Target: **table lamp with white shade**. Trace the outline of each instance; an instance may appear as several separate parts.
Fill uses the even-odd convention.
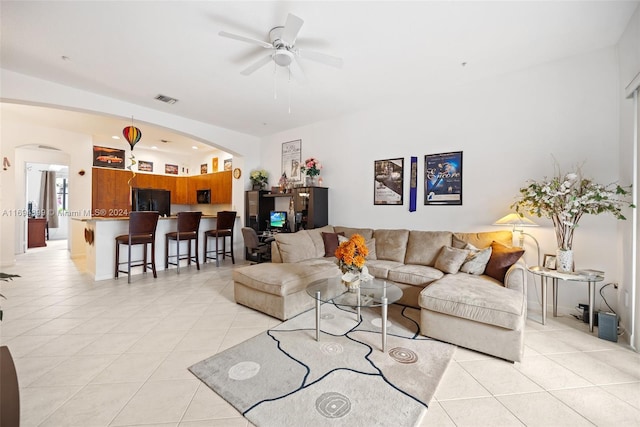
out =
[[[535,227],[540,226],[528,218],[516,213],[511,213],[497,220],[493,225],[507,226],[511,226],[514,233],[519,232],[518,241],[518,246],[523,248],[524,242],[524,236],[529,236],[535,242],[537,249],[537,265],[540,265],[540,247],[536,238],[530,234],[523,231],[523,227]]]

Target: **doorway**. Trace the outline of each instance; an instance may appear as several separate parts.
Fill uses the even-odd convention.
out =
[[[46,241],[67,240],[69,235],[69,170],[68,165],[27,162],[26,166],[25,189],[25,198],[26,204],[24,208],[28,218],[25,231],[26,249],[46,246]],[[44,194],[48,188],[49,186],[48,197],[52,200],[45,206],[46,202]]]

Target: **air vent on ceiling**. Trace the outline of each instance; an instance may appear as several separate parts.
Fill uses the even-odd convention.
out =
[[[165,103],[171,104],[175,104],[178,100],[174,98],[160,94],[156,96],[155,99]]]

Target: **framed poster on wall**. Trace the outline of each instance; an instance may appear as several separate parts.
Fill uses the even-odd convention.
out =
[[[106,147],[97,146],[93,146],[93,166],[102,167],[121,169],[125,169],[125,151],[121,149],[117,149]]]
[[[142,160],[141,159],[138,163],[138,171],[151,172],[153,172],[153,162],[146,161]]]
[[[403,204],[404,158],[398,158],[397,159],[377,160],[374,164],[374,205],[401,205]]]
[[[282,144],[282,173],[286,174],[288,180],[292,182],[302,181],[300,168],[301,164],[301,140],[296,140],[294,141],[286,142]]]
[[[458,152],[453,152],[429,155],[425,155],[425,192],[424,205],[462,205],[462,151]]]
[[[167,174],[178,175],[179,171],[179,169],[178,165],[169,164],[165,164],[165,173]]]

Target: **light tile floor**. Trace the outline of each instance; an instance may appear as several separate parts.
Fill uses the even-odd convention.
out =
[[[85,273],[83,264],[69,259],[65,241],[50,241],[47,248],[30,249],[27,254],[17,256],[17,264],[2,271],[23,276],[11,282],[1,282],[5,320],[0,324],[1,344],[9,346],[16,363],[21,391],[21,426],[250,426],[237,411],[188,372],[188,366],[277,325],[279,321],[234,303],[230,260],[217,268],[209,262],[198,271],[194,267],[158,273],[158,279],[138,274],[129,285],[125,279],[95,282]],[[459,348],[439,387],[422,426],[580,426],[585,425],[640,426],[640,355],[622,345],[599,339],[582,323],[570,317],[549,318],[546,327],[531,319],[527,322],[525,360],[514,364]]]

